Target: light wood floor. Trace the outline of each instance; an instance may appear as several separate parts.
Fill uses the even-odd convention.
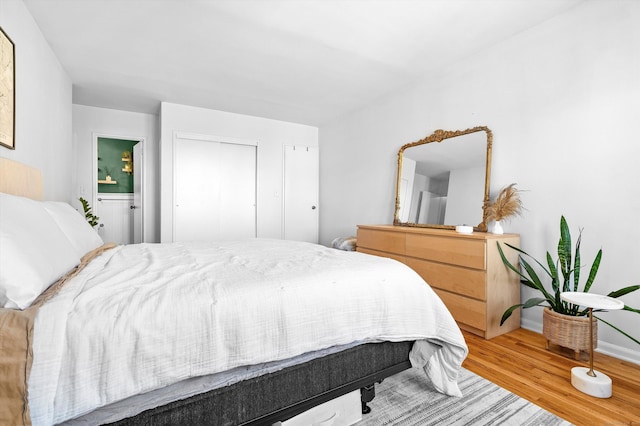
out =
[[[542,335],[523,329],[519,329],[488,341],[464,331],[464,335],[469,349],[469,354],[463,365],[467,369],[536,404],[576,425],[640,425],[640,365],[624,361],[597,353],[594,357],[594,369],[607,374],[613,381],[613,396],[607,399],[595,398],[576,390],[570,383],[571,368],[575,366],[588,366],[588,354],[584,354],[580,361],[573,360],[573,353],[564,352],[562,348],[552,346],[551,350],[545,350],[545,340]]]

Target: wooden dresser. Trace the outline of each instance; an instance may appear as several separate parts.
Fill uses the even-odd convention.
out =
[[[460,328],[489,339],[520,327],[520,310],[516,310],[504,325],[500,327],[500,320],[504,311],[509,307],[520,302],[520,286],[518,276],[504,266],[497,248],[497,242],[519,246],[519,235],[515,234],[498,235],[480,232],[469,234],[458,233],[453,230],[407,227],[388,225],[359,225],[357,235],[357,251],[392,258],[404,263],[419,273],[441,298],[459,324]],[[507,247],[504,252],[512,264],[517,264],[517,253]]]

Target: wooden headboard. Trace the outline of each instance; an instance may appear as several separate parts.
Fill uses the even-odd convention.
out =
[[[0,192],[26,197],[38,200],[43,200],[43,192],[42,177],[39,170],[15,161],[0,157]]]

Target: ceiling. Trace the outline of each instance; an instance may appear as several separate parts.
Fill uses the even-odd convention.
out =
[[[318,126],[364,106],[378,98],[426,78],[443,67],[478,52],[567,10],[584,0],[89,0],[23,0],[73,82],[73,103],[138,112],[157,113],[161,101],[190,105]]]

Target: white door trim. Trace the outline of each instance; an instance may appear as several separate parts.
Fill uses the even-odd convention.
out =
[[[224,136],[219,136],[202,134],[187,132],[179,132],[174,132],[174,147],[175,145],[175,140],[178,139],[205,141],[227,143],[241,145],[259,146],[258,145],[259,140]]]

